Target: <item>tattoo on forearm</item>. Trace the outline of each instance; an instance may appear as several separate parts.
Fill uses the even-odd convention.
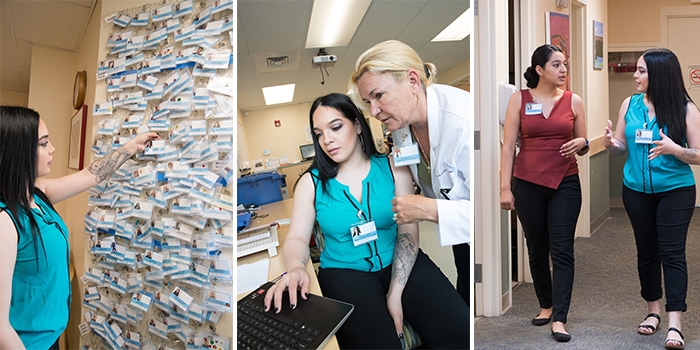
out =
[[[684,157],[686,157],[690,159],[695,159],[699,156],[697,156],[698,153],[696,149],[692,148],[684,148],[682,153]]]
[[[409,233],[399,233],[397,237],[394,254],[395,254],[392,271],[392,279],[402,285],[406,284],[408,279],[417,255],[417,247],[415,242]]]
[[[131,157],[130,154],[123,146],[115,151],[110,153],[104,157],[95,161],[89,165],[88,171],[95,176],[97,183],[99,183],[110,177],[125,161]]]

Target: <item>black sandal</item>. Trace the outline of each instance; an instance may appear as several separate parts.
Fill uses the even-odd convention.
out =
[[[674,327],[669,327],[668,332],[674,331],[675,332],[679,334],[681,338],[681,340],[667,338],[664,345],[665,345],[665,349],[676,349],[683,350],[684,348],[684,337],[680,330]],[[679,345],[673,344],[669,344],[669,342],[676,342],[680,343]]]
[[[658,325],[657,323],[657,327],[650,325],[644,325],[640,324],[637,329],[638,333],[644,335],[651,335],[655,334],[657,330]],[[659,322],[659,325],[661,320],[661,319],[659,315],[655,313],[649,313],[645,318],[643,322],[647,320],[648,318],[652,317],[656,318]],[[640,331],[643,329],[649,330],[652,332],[648,333]]]

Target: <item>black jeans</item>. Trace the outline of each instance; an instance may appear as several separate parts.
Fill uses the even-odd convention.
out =
[[[469,309],[448,279],[421,249],[417,258],[402,295],[402,302],[404,317],[421,337],[425,348],[448,349],[446,348],[468,349],[470,344],[470,335],[471,319]],[[319,269],[318,279],[324,296],[348,302],[355,306],[354,311],[336,334],[340,348],[345,349],[401,349],[401,344],[396,332],[393,321],[386,306],[386,299],[391,277],[391,266],[377,272],[367,272],[345,269]]]
[[[552,320],[566,323],[571,298],[574,275],[574,238],[576,225],[581,207],[581,193],[579,177],[575,174],[565,177],[556,190],[516,178],[513,191],[516,211],[524,229],[529,255],[529,261],[535,290],[541,308],[553,308]],[[553,268],[551,275],[549,262],[550,254]]]
[[[686,299],[688,280],[688,275],[685,252],[688,229],[694,210],[696,191],[695,186],[684,187],[660,193],[650,194],[634,191],[623,185],[622,199],[633,229],[637,248],[638,271],[641,287],[641,296],[647,301],[653,301],[661,299],[662,295],[661,278],[661,270],[663,266],[663,275],[666,292],[666,311],[687,311]]]

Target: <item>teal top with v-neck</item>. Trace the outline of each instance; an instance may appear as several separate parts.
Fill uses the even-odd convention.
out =
[[[9,321],[27,349],[48,349],[60,336],[67,326],[69,315],[71,293],[69,275],[69,231],[61,217],[40,196],[35,194],[33,199],[38,207],[31,210],[37,223],[41,239],[33,237],[28,216],[20,211],[19,218],[14,217],[7,211],[15,224],[21,223],[23,229],[18,232],[17,254],[12,281],[12,293],[9,316]],[[5,203],[0,201],[0,208],[6,208]]]
[[[320,268],[340,268],[371,272],[379,271],[392,263],[395,243],[397,234],[397,226],[394,220],[391,201],[394,197],[395,188],[393,174],[389,164],[389,159],[383,155],[377,155],[370,158],[370,169],[362,184],[362,201],[358,201],[350,192],[349,187],[333,178],[328,180],[327,192],[323,190],[323,186],[317,181],[318,169],[311,170],[316,186],[316,196],[315,203],[316,217],[322,232],[324,240],[324,247],[320,257]],[[357,215],[361,211],[361,220],[374,221],[379,237],[374,241],[355,247],[351,235],[351,226],[360,222]]]

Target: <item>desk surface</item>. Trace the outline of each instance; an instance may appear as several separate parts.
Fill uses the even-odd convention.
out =
[[[237,265],[248,264],[253,263],[267,258],[271,259],[268,274],[268,280],[272,280],[281,274],[286,270],[282,250],[283,244],[288,232],[289,225],[280,225],[278,232],[278,236],[280,244],[277,248],[278,254],[274,257],[269,257],[267,250],[242,257],[237,259]],[[267,217],[259,218],[253,221],[250,226],[258,226],[272,223],[277,220],[287,219],[291,217],[292,210],[293,198],[281,201],[272,203],[261,206],[257,213],[259,217],[268,213]],[[322,295],[318,281],[311,260],[305,268],[309,274],[311,280],[310,287],[310,292],[318,295]],[[335,335],[323,349],[339,349]],[[244,293],[237,296],[238,301],[249,293]]]

